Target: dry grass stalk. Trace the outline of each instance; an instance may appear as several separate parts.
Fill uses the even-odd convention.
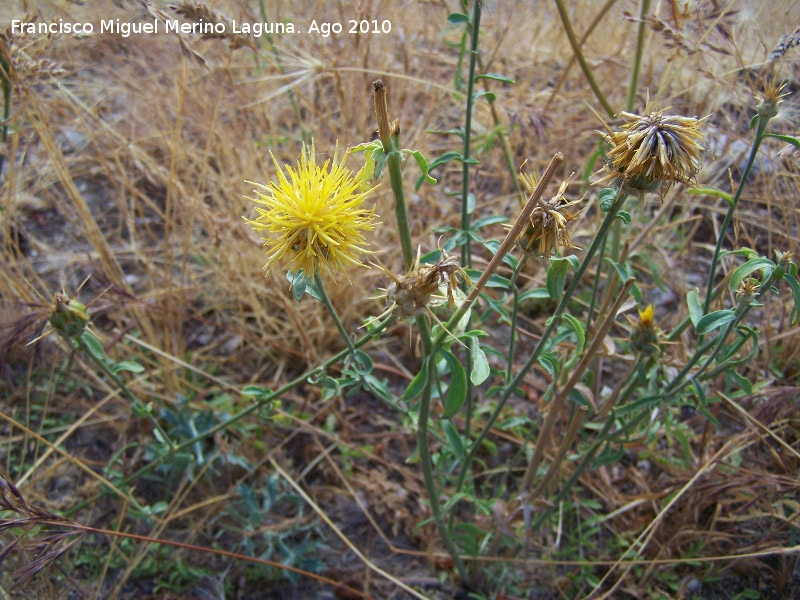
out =
[[[34,559],[10,572],[15,579],[12,589],[24,586],[43,569],[55,561],[79,541],[84,532],[71,521],[54,514],[46,509],[28,502],[17,488],[8,473],[0,465],[0,534],[8,532],[15,537],[0,550],[0,568],[4,565],[13,552],[32,555]],[[10,517],[4,516],[3,513],[12,513]],[[32,533],[33,539],[28,539]]]

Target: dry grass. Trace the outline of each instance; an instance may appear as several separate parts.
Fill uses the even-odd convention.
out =
[[[194,451],[217,454],[199,470],[140,480],[122,490],[116,471],[129,475],[146,463],[152,431],[101,373],[56,335],[25,345],[41,333],[48,313],[41,300],[62,287],[71,292],[91,273],[79,297],[90,306],[94,329],[109,357],[140,362],[146,371],[126,379],[136,395],[157,407],[234,414],[249,403],[237,392],[250,382],[275,388],[344,347],[320,303],[294,301],[282,271],[264,273],[261,243],[240,217],[251,212],[243,179],[267,181],[274,173],[268,150],[281,162],[294,163],[304,135],[312,134],[320,154],[369,140],[375,126],[371,83],[380,76],[389,90],[389,112],[400,119],[402,146],[421,150],[429,159],[458,147],[457,138],[432,132],[463,126],[464,97],[452,90],[458,51],[443,42],[458,42],[460,33],[445,23],[456,3],[372,1],[358,3],[266,2],[269,20],[290,19],[303,30],[311,20],[389,19],[392,33],[372,36],[275,35],[273,52],[266,37],[5,35],[13,93],[0,184],[0,387],[2,490],[0,559],[8,559],[19,531],[7,511],[54,523],[67,511],[84,525],[248,553],[248,542],[267,531],[287,535],[285,543],[326,542],[318,554],[328,576],[379,598],[391,598],[398,585],[377,575],[369,560],[432,597],[448,597],[452,588],[438,586],[437,534],[416,524],[428,516],[419,470],[405,463],[415,445],[398,416],[365,393],[321,402],[319,387],[305,383],[284,396],[278,418],[249,417]],[[758,354],[743,370],[770,384],[755,395],[713,405],[722,429],[691,415],[678,437],[646,438],[628,448],[625,461],[581,475],[582,515],[596,518],[604,543],[583,548],[572,525],[544,531],[532,541],[541,560],[519,567],[515,576],[544,597],[564,597],[575,579],[597,567],[601,576],[639,534],[655,524],[641,564],[628,573],[618,597],[690,597],[693,580],[703,579],[709,599],[751,586],[769,598],[798,592],[796,564],[798,481],[800,335],[789,324],[789,307],[768,299]],[[649,102],[679,114],[709,116],[707,164],[697,181],[731,190],[745,157],[761,62],[800,19],[797,2],[727,2],[662,3],[651,19],[637,110]],[[560,178],[583,173],[597,145],[597,103],[573,58],[552,3],[487,2],[481,27],[482,69],[514,78],[513,86],[491,85],[515,164],[540,173],[556,151],[566,154]],[[174,557],[227,581],[231,597],[312,597],[314,587],[273,578],[268,591],[251,581],[245,562],[195,553],[161,556],[161,570],[135,571],[157,552],[150,543],[128,546],[112,536],[59,537],[28,529],[39,548],[39,575],[24,565],[22,588],[3,575],[0,585],[12,597],[149,597],[175,571]],[[703,284],[725,205],[673,188],[661,208],[647,203],[633,210],[629,255],[650,257],[640,268],[659,267],[665,290],[641,282],[665,331],[685,316],[684,292]],[[796,155],[769,139],[736,219],[732,241],[762,252],[800,251],[797,203],[800,169]],[[619,0],[583,46],[596,78],[612,106],[623,109],[636,33],[635,3]],[[306,508],[277,503],[259,522],[241,524],[226,510],[246,486],[263,487],[274,470],[275,460],[310,494],[368,561],[358,559]],[[460,169],[452,163],[435,173],[440,184],[412,191],[417,171],[407,160],[406,182],[413,238],[426,252],[438,247],[437,227],[458,226]],[[471,174],[478,216],[518,211],[517,197],[496,140],[484,144],[495,127],[488,103],[478,102],[474,119],[478,165]],[[175,18],[169,3],[0,0],[1,27],[30,10],[38,21]],[[378,269],[355,269],[327,287],[345,325],[352,330],[385,308],[370,297],[390,282]],[[377,375],[402,390],[416,360],[402,323],[373,352]],[[373,197],[382,222],[368,240],[388,269],[403,273],[387,180]],[[260,22],[257,2],[178,3],[179,14]],[[513,431],[496,431],[499,455],[488,458],[487,468],[504,468],[525,441]],[[510,407],[508,416],[538,414],[545,383],[537,374],[526,381],[529,398]],[[590,204],[573,224],[572,241],[583,248],[597,227],[598,211]],[[579,37],[600,9],[600,3],[575,0],[569,10]],[[797,134],[800,108],[790,95],[771,132]],[[773,69],[797,88],[797,50],[789,47]],[[531,260],[522,287],[542,287],[546,266]],[[211,598],[213,586],[199,574],[185,597]],[[535,337],[547,314],[524,315],[521,334]],[[692,10],[678,21],[666,7],[687,4]],[[163,511],[143,517],[141,509],[164,501]],[[667,515],[660,512],[675,494],[680,496]],[[484,525],[507,527],[495,514]],[[477,268],[490,257],[478,253]]]

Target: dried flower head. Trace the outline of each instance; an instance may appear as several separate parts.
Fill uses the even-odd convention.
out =
[[[606,175],[594,183],[601,184],[612,182],[621,183],[628,191],[642,197],[644,193],[659,190],[662,196],[673,183],[691,183],[701,167],[700,158],[704,148],[699,143],[704,139],[700,129],[707,117],[699,119],[679,116],[665,115],[662,109],[643,116],[625,112],[618,113],[626,120],[620,131],[614,132],[607,128],[608,133],[601,134],[610,146],[607,156]]]
[[[564,209],[581,202],[583,198],[572,201],[567,201],[564,196],[569,182],[564,180],[559,188],[558,193],[549,200],[540,200],[531,213],[529,225],[524,228],[517,241],[523,250],[540,256],[549,257],[560,246],[564,252],[576,247],[572,245],[569,235],[568,223],[576,218],[576,215],[569,212]],[[520,171],[519,179],[528,195],[532,194],[538,184],[537,178]]]
[[[421,265],[419,251],[415,263],[405,276],[399,278],[389,271],[382,267],[392,280],[386,291],[387,310],[377,318],[382,318],[392,312],[401,318],[412,318],[429,311],[430,307],[444,302],[445,296],[436,297],[435,294],[444,288],[448,304],[452,309],[455,305],[455,291],[458,287],[460,277],[469,283],[469,278],[461,267],[458,258],[449,254],[440,248],[440,258],[436,263]]]
[[[363,232],[374,228],[374,209],[362,209],[362,204],[375,187],[359,191],[359,174],[355,175],[338,160],[338,147],[331,161],[327,161],[321,166],[316,164],[314,142],[310,148],[304,144],[297,169],[286,166],[282,169],[271,154],[277,171],[277,181],[270,181],[268,185],[248,182],[261,188],[254,190],[256,197],[250,199],[257,204],[258,217],[254,220],[245,219],[255,230],[268,232],[264,245],[268,247],[268,259],[265,270],[277,261],[286,262],[289,269],[295,271],[302,270],[305,276],[313,277],[319,272],[343,271],[351,265],[362,265],[357,256],[366,252]]]

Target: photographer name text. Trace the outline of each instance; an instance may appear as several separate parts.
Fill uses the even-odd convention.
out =
[[[11,20],[11,34],[63,34],[90,35],[96,32],[100,34],[112,34],[128,37],[134,34],[178,33],[182,34],[213,35],[238,34],[259,37],[264,35],[301,33],[316,34],[325,37],[341,34],[389,34],[393,28],[390,20],[361,20],[349,19],[346,23],[312,20],[310,24],[302,28],[290,22],[238,22],[234,20],[230,23],[198,21],[194,22],[183,22],[175,20],[131,22],[118,19],[101,20],[98,26],[90,22],[69,22],[60,19],[56,22],[29,22],[18,20]]]

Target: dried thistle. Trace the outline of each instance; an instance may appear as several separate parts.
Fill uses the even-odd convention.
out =
[[[569,235],[568,223],[576,218],[576,215],[566,211],[565,209],[581,202],[583,198],[572,201],[567,201],[564,196],[569,182],[564,180],[559,188],[558,193],[549,200],[540,200],[537,206],[533,209],[528,226],[523,229],[517,241],[520,247],[525,251],[541,256],[548,257],[561,246],[564,253],[577,246],[572,245]],[[535,175],[530,176],[521,171],[518,176],[527,194],[531,195],[539,182]]]
[[[619,131],[614,132],[606,126],[607,134],[599,132],[610,146],[605,167],[607,173],[594,183],[600,185],[613,182],[622,185],[625,190],[642,198],[645,193],[660,190],[661,197],[675,183],[691,184],[702,165],[700,159],[704,148],[699,144],[704,139],[700,129],[708,117],[701,119],[663,114],[665,109],[642,116],[625,112],[618,113],[626,120]]]
[[[469,283],[469,278],[461,267],[458,259],[440,248],[441,257],[435,264],[420,265],[420,254],[419,250],[414,264],[405,276],[399,278],[381,265],[377,265],[393,280],[386,290],[387,309],[377,319],[383,318],[392,312],[401,318],[412,318],[424,313],[432,314],[429,308],[442,304],[445,298],[451,308],[455,308],[455,295],[459,282],[459,276]],[[434,294],[445,289],[445,295],[438,297]]]

